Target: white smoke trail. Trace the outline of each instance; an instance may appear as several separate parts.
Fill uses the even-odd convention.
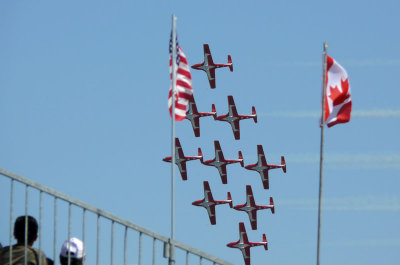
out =
[[[354,117],[366,117],[383,118],[400,117],[400,110],[377,110],[363,111],[361,110],[357,111],[357,110],[352,113],[353,118]]]
[[[331,247],[400,247],[400,238],[379,238],[373,239],[375,238],[372,238],[368,239],[348,239],[337,241],[328,241],[326,242],[326,246]]]
[[[324,198],[323,205],[323,211],[366,211],[368,212],[373,211],[396,212],[400,212],[400,198],[396,196],[376,197],[368,196],[370,197],[352,197],[330,198]],[[279,205],[283,207],[287,207],[294,208],[300,210],[309,210],[316,211],[318,206],[318,199],[290,199],[288,200],[283,200],[279,201]]]
[[[281,111],[279,112],[261,113],[257,113],[257,116],[262,117],[268,117],[287,118],[317,118],[321,117],[321,114],[317,111]]]
[[[366,169],[370,170],[375,169],[389,169],[400,170],[400,155],[396,154],[376,154],[372,155],[366,154],[326,154],[324,157],[325,166],[329,167],[345,169]],[[285,155],[286,161],[287,163],[308,164],[319,165],[319,154],[291,154]],[[277,154],[271,154],[270,157],[277,157]]]
[[[368,60],[340,60],[341,65],[346,65],[346,67],[393,67],[400,66],[400,60],[398,59],[377,59],[373,60],[372,59]],[[322,63],[322,61],[319,62],[315,61],[299,61],[295,62],[288,62],[270,63],[266,63],[267,68],[268,67],[321,67]]]
[[[355,118],[400,118],[400,110],[386,109],[387,110],[381,109],[375,109],[373,110],[356,110],[352,111],[351,116]],[[320,118],[321,114],[319,111],[279,111],[281,112],[261,113],[258,114],[259,117],[267,117],[288,118]]]
[[[324,154],[324,165],[329,168],[340,169],[353,169],[372,170],[385,169],[400,170],[400,154],[328,154]],[[319,154],[306,153],[294,154],[266,153],[268,163],[273,164],[280,163],[279,159],[281,155],[284,155],[287,164],[305,164],[318,166],[320,161]],[[247,161],[257,161],[257,156],[253,155],[246,155]]]

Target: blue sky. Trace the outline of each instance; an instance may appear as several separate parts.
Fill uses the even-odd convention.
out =
[[[211,91],[204,73],[192,70],[194,92],[199,111],[209,111],[214,102],[218,115],[227,113],[227,96],[233,94],[239,113],[249,114],[253,105],[258,110],[258,124],[250,120],[241,121],[241,139],[235,142],[230,126],[207,118],[201,119],[201,138],[195,138],[189,121],[177,123],[176,130],[186,155],[196,155],[198,146],[202,148],[206,160],[214,157],[213,140],[219,140],[226,158],[236,158],[239,150],[243,152],[245,164],[256,163],[256,144],[263,144],[268,162],[279,163],[281,154],[285,156],[288,169],[286,175],[278,170],[270,171],[270,190],[263,190],[259,174],[241,168],[236,164],[228,167],[228,185],[222,185],[216,169],[203,166],[197,161],[188,163],[188,181],[184,182],[176,174],[176,239],[236,264],[242,264],[241,252],[225,247],[227,243],[238,239],[238,223],[244,221],[251,241],[259,241],[265,232],[271,246],[268,252],[260,248],[252,248],[252,264],[310,264],[316,261],[317,213],[320,132],[318,124],[321,92],[321,58],[323,42],[329,42],[328,53],[346,69],[349,75],[353,102],[353,115],[350,123],[326,129],[325,144],[324,189],[321,262],[326,265],[341,264],[397,264],[399,259],[400,235],[400,196],[398,191],[400,166],[400,117],[398,76],[400,68],[398,24],[399,1],[337,1],[333,2],[311,1],[248,1],[71,1],[67,3],[50,1],[1,1],[0,6],[0,147],[0,167],[21,175],[166,236],[170,235],[170,165],[161,161],[170,151],[171,127],[167,109],[167,97],[169,85],[168,66],[168,46],[172,14],[176,14],[179,41],[191,65],[203,61],[202,44],[208,42],[215,62],[224,63],[228,53],[233,57],[234,73],[224,69],[217,70],[217,88]],[[192,206],[190,202],[203,198],[202,183],[205,179],[209,181],[215,199],[225,199],[226,192],[231,191],[234,205],[245,202],[245,185],[252,185],[257,204],[265,204],[271,195],[276,203],[276,215],[266,211],[258,212],[258,231],[251,231],[247,215],[230,209],[225,205],[217,208],[217,226],[211,226],[204,209]],[[8,217],[0,217],[0,243],[8,242]],[[1,178],[1,200],[8,202],[8,182]],[[51,254],[51,240],[44,237],[45,252]],[[23,214],[23,200],[18,198],[16,214]],[[8,212],[8,203],[1,203],[1,212]],[[94,264],[90,256],[87,263]]]

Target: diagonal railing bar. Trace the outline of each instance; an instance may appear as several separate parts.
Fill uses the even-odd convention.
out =
[[[126,264],[126,229],[129,228],[139,232],[140,238],[139,237],[140,242],[142,234],[153,238],[153,265],[155,262],[155,240],[162,241],[165,245],[169,244],[186,252],[199,257],[200,261],[207,260],[214,264],[227,265],[233,265],[233,264],[218,258],[214,256],[187,245],[183,243],[164,236],[126,220],[76,199],[40,184],[20,176],[16,174],[0,168],[0,174],[11,179],[11,188],[13,188],[13,182],[17,181],[26,185],[27,188],[30,187],[34,188],[44,193],[54,196],[54,205],[55,217],[57,210],[57,199],[63,200],[71,205],[74,205],[83,209],[84,214],[83,219],[83,230],[85,230],[85,212],[89,211],[95,214],[99,217],[105,218],[109,220],[114,224],[115,223],[125,226],[124,245],[124,264]],[[57,220],[56,218],[54,221],[54,233],[56,233]],[[55,249],[52,257],[56,258]],[[188,262],[188,254],[186,254],[186,262]],[[54,234],[54,242],[56,241],[56,235]],[[141,261],[141,259],[139,255],[139,265]],[[12,213],[10,218],[13,218]],[[9,202],[12,203],[13,199]]]

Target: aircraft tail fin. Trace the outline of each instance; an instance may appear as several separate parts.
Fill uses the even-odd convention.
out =
[[[263,234],[263,241],[261,241],[265,244],[264,245],[265,250],[268,250],[268,242],[265,234]]]
[[[240,163],[241,167],[245,167],[244,166],[243,156],[241,151],[239,151],[238,154],[238,158],[240,161]]]
[[[252,115],[254,115],[253,118],[254,122],[257,123],[257,115],[256,110],[254,106],[252,106]]]
[[[213,114],[214,119],[214,121],[217,116],[217,114],[215,104],[212,104],[211,110],[212,108],[211,112],[215,114]]]
[[[271,211],[273,215],[275,212],[275,207],[274,202],[272,197],[270,197],[270,205],[272,206]]]
[[[286,165],[285,161],[284,156],[281,156],[281,165],[283,165],[282,169],[285,174],[286,172]]]
[[[230,71],[233,72],[233,65],[232,60],[230,55],[228,55],[228,62]]]
[[[198,156],[200,156],[200,160],[202,164],[203,162],[203,155],[201,149],[202,148],[198,148]]]
[[[233,208],[233,204],[231,194],[229,191],[227,194],[227,199],[229,202],[230,209],[231,208]]]

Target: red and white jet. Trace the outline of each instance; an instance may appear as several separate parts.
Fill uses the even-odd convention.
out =
[[[216,89],[215,73],[215,69],[218,68],[225,67],[229,67],[230,71],[233,72],[233,65],[232,60],[230,55],[228,55],[228,60],[227,64],[215,64],[213,61],[211,53],[208,44],[204,44],[203,46],[204,50],[204,62],[202,63],[197,64],[190,66],[194,69],[199,70],[203,70],[207,75],[210,84],[210,88],[214,89],[215,87]]]
[[[263,185],[264,189],[269,189],[269,178],[268,171],[271,169],[282,168],[283,172],[286,173],[286,165],[285,161],[284,156],[281,156],[281,165],[271,165],[267,164],[264,153],[262,145],[257,145],[258,158],[258,162],[254,164],[247,165],[245,168],[249,170],[253,170],[259,172]]]
[[[195,137],[199,137],[200,135],[200,126],[199,119],[200,117],[211,116],[216,116],[216,113],[214,104],[212,104],[212,113],[198,112],[197,107],[193,96],[190,100],[189,103],[189,109],[186,113],[186,115],[185,119],[187,119],[191,122],[195,136]]]
[[[258,210],[267,209],[271,209],[271,211],[274,215],[275,209],[273,199],[274,198],[270,197],[270,205],[256,205],[251,186],[247,184],[246,189],[246,202],[247,203],[234,206],[234,209],[239,211],[243,211],[247,213],[249,217],[252,229],[252,230],[256,230],[257,228],[257,212]]]
[[[178,167],[182,178],[182,180],[187,180],[187,176],[186,163],[188,161],[200,159],[203,159],[202,153],[200,148],[198,148],[198,156],[185,156],[179,140],[179,138],[175,138],[175,163]],[[163,161],[171,163],[172,157],[173,156],[169,156],[164,158]]]
[[[234,163],[240,163],[241,166],[244,167],[243,157],[241,151],[238,152],[238,159],[236,160],[226,160],[223,155],[223,153],[218,140],[216,140],[215,142],[214,140],[215,150],[215,158],[210,160],[204,161],[203,160],[202,154],[200,148],[199,151],[199,156],[201,156],[200,161],[203,164],[209,166],[213,166],[217,168],[218,170],[223,184],[227,184],[227,172],[226,165]]]
[[[254,106],[252,106],[252,114],[250,115],[239,115],[237,112],[235,103],[233,98],[230,94],[228,97],[228,107],[229,111],[227,114],[219,116],[214,115],[214,120],[218,120],[223,121],[230,123],[234,136],[236,140],[240,139],[240,130],[239,121],[245,119],[253,118],[254,122],[257,123],[257,116],[256,111]]]
[[[215,225],[216,223],[216,218],[215,207],[216,205],[225,204],[229,204],[230,208],[233,208],[232,199],[230,192],[227,193],[227,200],[214,200],[212,194],[208,181],[203,181],[204,187],[204,197],[202,200],[198,200],[193,202],[192,205],[204,207],[207,211],[210,221],[211,225]]]
[[[240,237],[238,241],[227,244],[228,247],[233,248],[237,248],[241,250],[244,259],[245,265],[250,265],[250,249],[251,247],[260,246],[264,246],[265,250],[268,250],[268,244],[265,233],[264,235],[263,233],[263,238],[262,242],[249,242],[248,239],[244,224],[245,223],[241,222],[239,224],[239,229]]]

